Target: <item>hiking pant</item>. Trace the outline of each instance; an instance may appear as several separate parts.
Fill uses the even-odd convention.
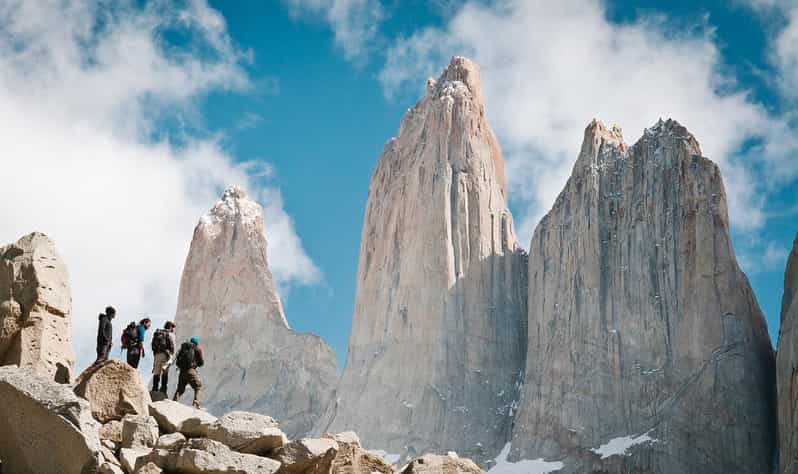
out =
[[[180,370],[177,390],[174,396],[174,401],[178,401],[180,397],[184,394],[187,385],[190,385],[194,391],[193,406],[198,409],[200,408],[200,394],[202,386],[202,382],[196,369],[190,369],[186,370]]]
[[[159,391],[165,394],[167,393],[168,376],[171,363],[171,356],[167,353],[159,352],[154,355],[153,372],[153,391]]]
[[[111,344],[109,343],[102,346],[97,346],[97,358],[94,363],[95,365],[103,362],[107,361],[111,350]]]
[[[141,357],[141,350],[137,347],[132,347],[127,349],[127,363],[134,368],[138,368]]]

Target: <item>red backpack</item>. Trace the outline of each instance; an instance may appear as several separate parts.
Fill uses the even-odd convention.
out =
[[[138,336],[137,325],[135,321],[130,323],[123,331],[121,338],[122,347],[126,348],[135,347],[138,343]]]

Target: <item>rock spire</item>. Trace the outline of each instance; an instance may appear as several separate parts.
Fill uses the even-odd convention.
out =
[[[42,233],[35,232],[21,238],[15,243],[0,247],[0,365],[18,365],[32,370],[35,374],[62,383],[69,383],[76,359],[72,348],[71,299],[68,272],[51,239]]]
[[[513,434],[511,458],[566,460],[566,472],[644,472],[685,473],[770,472],[775,440],[774,357],[764,318],[745,275],[738,269],[729,234],[726,198],[719,168],[702,154],[697,140],[679,123],[669,119],[650,127],[633,147],[626,146],[619,130],[594,121],[586,129],[580,154],[565,188],[535,230],[529,253],[529,338],[525,380]]]
[[[778,343],[777,364],[778,406],[780,461],[780,473],[785,474],[792,474],[798,472],[798,331],[798,284],[798,234],[796,236],[785,273],[784,292],[782,301],[781,320]]]
[[[478,67],[466,58],[455,57],[437,81],[429,79],[426,96],[407,112],[401,123],[397,137],[386,144],[371,181],[362,234],[354,314],[346,365],[337,397],[317,431],[357,430],[366,447],[404,455],[452,451],[481,460],[494,457],[507,441],[524,363],[526,338],[526,258],[514,235],[512,216],[507,207],[506,186],[500,147],[484,115]]]
[[[239,187],[231,187],[206,215],[201,217],[195,231],[182,276],[176,320],[179,343],[193,336],[199,336],[206,360],[206,366],[201,371],[203,379],[203,402],[213,412],[220,414],[234,409],[260,412],[284,420],[283,430],[291,436],[306,434],[321,414],[331,397],[338,377],[334,352],[316,335],[297,333],[288,327],[278,293],[268,265],[267,246],[263,231],[263,210]]]

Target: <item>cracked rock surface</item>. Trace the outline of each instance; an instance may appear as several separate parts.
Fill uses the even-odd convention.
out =
[[[404,115],[397,137],[386,144],[370,184],[361,242],[354,313],[346,365],[336,398],[316,433],[356,430],[365,447],[413,457],[426,452],[455,452],[480,460],[494,458],[509,439],[512,412],[525,359],[526,256],[516,240],[511,213],[507,207],[504,165],[499,145],[485,117],[478,67],[466,58],[455,57],[439,79],[428,81],[426,96]]]
[[[702,156],[698,141],[677,121],[658,122],[631,148],[624,143],[619,128],[609,129],[596,120],[587,127],[579,157],[564,190],[534,232],[529,255],[529,338],[525,382],[513,433],[511,458],[565,460],[564,472],[769,473],[775,446],[774,356],[764,319],[745,275],[739,270],[730,241],[725,193],[718,166]],[[618,454],[611,454],[613,444],[634,440]]]
[[[203,380],[202,403],[212,413],[221,414],[234,410],[244,410],[271,415],[284,421],[280,428],[292,437],[306,434],[319,418],[332,396],[338,377],[335,355],[330,347],[316,335],[295,332],[288,326],[277,289],[268,265],[266,240],[264,236],[263,209],[240,188],[234,186],[227,189],[222,197],[206,215],[202,216],[195,230],[181,280],[176,319],[178,345],[192,336],[199,336],[205,359],[205,366],[199,370]]]
[[[778,404],[780,458],[780,472],[786,474],[798,473],[798,338],[797,328],[798,322],[798,234],[790,255],[785,273],[785,286],[782,303],[781,322],[778,343],[777,366]]]
[[[15,243],[0,247],[0,365],[17,365],[60,383],[69,383],[74,368],[75,358],[72,347],[71,306],[72,302],[67,270],[63,261],[56,251],[53,241],[42,233],[35,232],[21,238]]]

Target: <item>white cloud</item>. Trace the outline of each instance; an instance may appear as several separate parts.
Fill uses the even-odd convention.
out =
[[[360,60],[371,48],[371,43],[377,36],[379,25],[383,18],[384,11],[379,0],[284,0],[288,7],[291,14],[296,17],[307,16],[320,16],[327,22],[333,31],[335,38],[335,42],[341,49],[348,60]]]
[[[194,226],[228,184],[242,184],[264,204],[266,229],[274,275],[284,283],[316,281],[319,272],[303,250],[277,189],[263,184],[269,168],[237,163],[215,140],[196,137],[183,132],[176,145],[163,131],[164,118],[178,120],[197,113],[196,100],[204,93],[221,89],[246,90],[252,86],[241,64],[248,58],[231,43],[223,18],[202,1],[190,1],[180,9],[167,2],[153,2],[138,8],[138,2],[52,1],[1,0],[0,9],[0,151],[3,184],[0,188],[0,242],[11,242],[32,231],[43,231],[53,238],[70,271],[73,299],[74,340],[80,368],[93,361],[97,314],[109,303],[118,308],[117,326],[148,313],[158,323],[174,316],[179,280]],[[191,39],[183,45],[167,44],[163,35],[174,31]],[[168,138],[152,140],[155,131]]]
[[[441,28],[428,28],[396,41],[387,54],[387,62],[380,76],[388,95],[395,94],[410,82],[421,90],[426,76],[435,75],[450,55],[463,54],[472,57],[481,67],[487,115],[500,138],[507,162],[511,198],[526,211],[518,218],[519,238],[527,243],[539,218],[548,210],[568,177],[577,154],[585,125],[594,117],[625,127],[627,141],[633,142],[659,118],[673,117],[689,128],[701,142],[704,154],[722,165],[729,197],[731,218],[736,229],[755,229],[764,225],[763,196],[797,177],[798,164],[792,157],[798,146],[794,133],[785,120],[772,116],[728,75],[712,36],[712,29],[700,23],[689,31],[675,31],[663,17],[645,17],[634,23],[614,24],[608,21],[602,3],[585,0],[544,1],[540,0],[503,0],[491,5],[474,2],[466,4]]]

